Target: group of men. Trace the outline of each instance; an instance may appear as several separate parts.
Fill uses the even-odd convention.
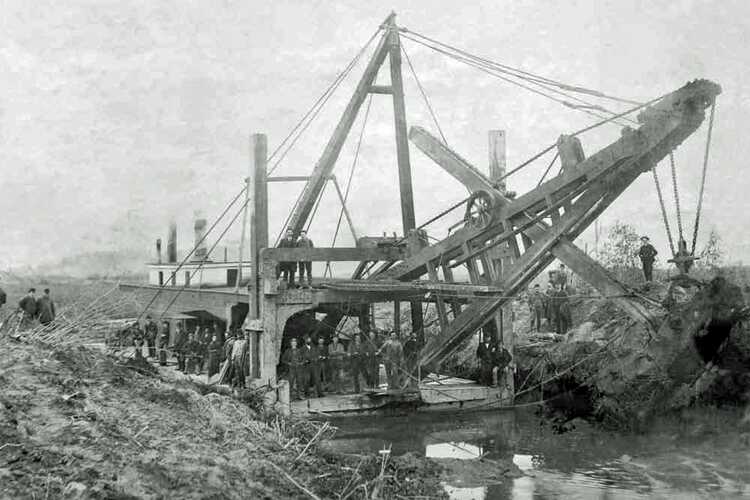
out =
[[[377,330],[373,330],[368,333],[359,333],[349,339],[336,335],[328,339],[316,336],[305,336],[301,343],[296,337],[289,340],[289,347],[282,353],[281,364],[286,378],[289,382],[291,398],[297,399],[304,397],[322,397],[325,391],[340,394],[349,386],[347,382],[351,381],[353,392],[358,393],[361,389],[360,379],[366,388],[378,389],[380,385],[380,363],[384,363],[389,390],[397,390],[414,381],[419,345],[414,334],[410,335],[403,343],[395,332],[391,331],[386,338],[383,333]]]
[[[489,386],[493,386],[498,384],[500,379],[499,375],[512,360],[512,356],[506,348],[485,335],[483,339],[479,343],[476,354],[480,364],[479,383]]]
[[[312,261],[307,261],[291,262],[288,261],[284,262],[280,262],[277,272],[277,279],[282,276],[288,287],[295,287],[295,272],[299,268],[299,282],[301,286],[307,285],[309,288],[312,284]],[[286,230],[285,235],[279,242],[279,248],[313,248],[314,244],[307,234],[307,230],[301,230],[298,238],[294,238],[294,231],[290,228]]]
[[[559,269],[550,273],[550,279],[547,284],[547,288],[543,293],[539,284],[535,284],[528,295],[528,302],[530,313],[530,329],[537,332],[541,332],[545,322],[551,330],[558,334],[566,334],[571,324],[571,317],[570,300],[568,292],[568,276],[565,266],[561,264]]]
[[[18,303],[19,310],[22,314],[21,323],[21,328],[24,329],[30,328],[37,321],[44,326],[48,325],[53,322],[56,316],[55,306],[50,293],[50,289],[44,289],[44,294],[40,297],[36,297],[36,288],[30,288],[27,293]]]

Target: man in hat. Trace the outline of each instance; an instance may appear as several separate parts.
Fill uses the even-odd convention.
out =
[[[388,385],[388,390],[396,390],[401,389],[401,372],[404,368],[403,351],[403,347],[395,331],[391,331],[388,340],[378,349],[378,354],[382,353],[387,375]]]
[[[30,327],[37,316],[38,311],[36,298],[35,297],[35,288],[30,288],[27,293],[19,302],[19,307],[23,314],[22,321],[22,329],[26,329]]]
[[[53,321],[56,315],[54,302],[52,300],[50,294],[50,289],[44,289],[44,295],[37,300],[37,312],[39,320],[42,325],[47,325]]]
[[[648,236],[641,236],[641,246],[637,254],[641,261],[645,280],[649,283],[653,281],[653,264],[658,253],[654,247],[650,243]]]
[[[367,371],[365,367],[365,363],[367,359],[367,351],[365,345],[361,342],[361,337],[358,333],[354,337],[352,342],[349,347],[348,355],[351,373],[353,380],[353,388],[355,393],[359,393],[361,388],[359,379],[361,374],[364,383],[369,385]]]
[[[333,338],[328,350],[329,351],[330,383],[333,390],[338,394],[342,394],[342,376],[344,359],[347,355],[344,345],[341,343],[339,335],[335,335]]]
[[[163,321],[162,326],[161,333],[159,337],[159,345],[158,358],[160,366],[167,366],[167,353],[169,345],[170,333],[170,326],[168,321]]]
[[[311,386],[315,386],[315,397],[322,397],[323,395],[321,380],[321,366],[322,364],[320,348],[316,339],[314,343],[309,335],[305,339],[305,345],[302,350],[303,354],[303,358],[306,374],[305,392],[309,391]]]
[[[300,285],[304,285],[306,274],[307,276],[307,286],[310,287],[311,283],[312,261],[298,261],[299,275],[299,279]],[[296,248],[313,248],[314,246],[313,242],[308,236],[306,230],[302,230],[296,243]]]
[[[545,298],[542,292],[539,284],[535,284],[532,291],[529,295],[529,301],[531,317],[530,324],[531,329],[537,332],[541,332],[542,319],[545,314]]]
[[[294,262],[282,261],[280,264],[280,273],[277,273],[277,280],[279,274],[283,276],[284,281],[292,288],[294,285],[294,278],[296,263]],[[290,227],[286,231],[284,236],[279,243],[279,248],[296,248],[296,243],[293,231]]]
[[[149,315],[146,317],[147,321],[145,327],[145,336],[148,349],[148,357],[152,358],[156,358],[156,344],[158,332],[158,328],[156,324]]]
[[[281,362],[286,366],[287,372],[287,378],[289,383],[290,397],[295,400],[300,399],[301,386],[304,386],[303,378],[303,354],[301,349],[297,345],[297,339],[293,337],[290,341],[290,347],[283,352],[281,358]]]

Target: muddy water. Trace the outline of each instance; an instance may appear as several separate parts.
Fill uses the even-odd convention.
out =
[[[578,498],[582,499],[659,498],[750,498],[750,441],[738,431],[728,431],[716,422],[684,425],[668,424],[658,425],[648,434],[615,433],[593,428],[582,422],[571,432],[556,434],[530,411],[507,411],[500,413],[479,413],[467,415],[416,415],[408,417],[386,417],[336,420],[339,432],[328,445],[339,451],[357,453],[390,447],[394,454],[414,452],[443,460],[449,470],[445,482],[446,490],[453,499],[509,499]],[[521,474],[502,474],[511,461],[520,469]]]

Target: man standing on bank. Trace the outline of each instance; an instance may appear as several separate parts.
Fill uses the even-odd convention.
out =
[[[305,277],[307,274],[307,284],[308,288],[311,287],[311,283],[312,261],[298,261],[299,275],[299,282],[301,286],[305,286]],[[313,248],[314,246],[313,242],[308,236],[306,230],[302,230],[296,243],[296,248]]]
[[[23,330],[30,328],[37,316],[38,311],[36,298],[35,297],[35,288],[30,288],[27,293],[19,302],[19,308],[23,314],[22,319],[21,328]]]
[[[40,323],[46,326],[54,320],[56,315],[54,303],[51,298],[49,289],[44,289],[44,295],[37,300],[37,312]]]
[[[644,275],[646,282],[651,283],[653,280],[653,264],[658,253],[654,247],[650,243],[648,236],[641,236],[641,246],[637,254],[641,261]]]

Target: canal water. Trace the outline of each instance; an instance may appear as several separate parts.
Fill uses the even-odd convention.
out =
[[[419,414],[406,417],[373,417],[337,420],[333,423],[340,429],[327,445],[341,452],[359,453],[390,448],[393,455],[413,452],[441,460],[448,470],[444,485],[451,498],[459,500],[508,499],[513,500],[559,498],[571,499],[710,498],[750,498],[750,440],[733,426],[722,426],[722,420],[680,423],[656,423],[650,432],[637,434],[611,432],[590,426],[582,421],[570,432],[557,434],[530,410],[505,410],[500,412],[457,415],[435,414]],[[512,461],[522,472],[514,474],[503,473]]]

